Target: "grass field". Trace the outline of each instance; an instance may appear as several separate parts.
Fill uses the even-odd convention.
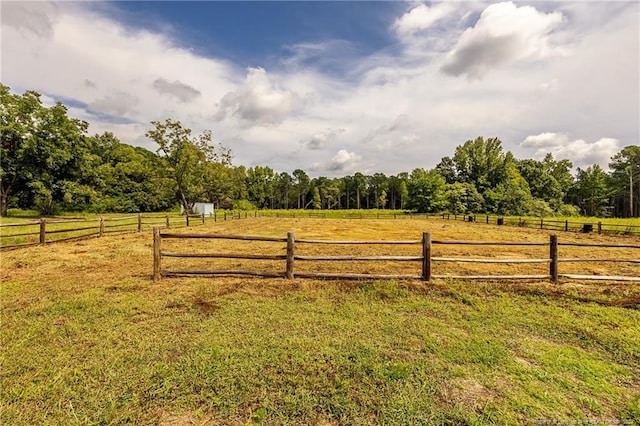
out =
[[[1,341],[0,424],[325,424],[539,424],[543,421],[586,421],[640,423],[640,284],[528,283],[435,281],[431,283],[379,281],[371,282],[225,278],[177,278],[151,282],[151,234],[143,232],[6,252],[1,254]],[[434,238],[548,241],[549,232],[430,219],[363,220],[257,219],[204,224],[190,231],[279,236],[293,229],[299,238],[350,239],[419,239],[423,231],[431,231]],[[638,266],[581,264],[582,272],[636,274]],[[226,243],[223,251],[282,251],[280,246],[249,246],[246,242]],[[458,246],[451,255],[523,256],[509,248],[487,254]],[[563,234],[559,238],[583,241],[630,241],[610,236]],[[373,265],[342,264],[330,266],[346,269],[407,268],[406,264]],[[182,249],[210,250],[199,242]],[[628,258],[631,252],[622,249],[613,255]]]

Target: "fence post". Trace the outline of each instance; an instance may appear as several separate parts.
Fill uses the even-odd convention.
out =
[[[46,219],[42,218],[40,220],[40,228],[39,243],[41,244],[45,244],[46,236]]]
[[[602,232],[602,223],[599,221],[597,225],[598,227],[598,234],[601,234]]]
[[[141,232],[142,230],[142,218],[141,213],[138,213],[137,222],[137,232]]]
[[[294,265],[295,245],[294,232],[290,230],[287,234],[287,248],[286,271],[286,279],[294,279]]]
[[[541,218],[540,223],[540,228],[541,230],[544,229],[544,220],[545,219]]]
[[[160,272],[161,266],[160,261],[161,263],[161,242],[160,227],[153,227],[153,251],[153,280],[158,281],[161,277]]]
[[[202,224],[206,223],[205,222],[205,214],[203,211],[202,216]]]
[[[489,217],[487,214],[486,219],[486,224],[489,224]]]
[[[170,226],[170,221],[168,213],[165,218],[166,220],[166,227],[169,228]]]
[[[550,235],[550,270],[551,282],[555,284],[558,283],[558,239],[557,235]]]
[[[100,217],[99,231],[99,235],[101,238],[104,234],[104,228],[105,230],[104,221],[104,217]]]
[[[188,228],[189,224],[189,215],[187,212],[185,216],[186,220],[186,225]]]
[[[422,241],[423,249],[422,276],[422,280],[429,282],[431,278],[431,234],[428,232],[424,232]]]
[[[225,210],[224,215],[224,221],[228,220],[227,219],[227,213]]]
[[[567,220],[565,220],[565,231],[566,233],[569,229],[569,221]]]

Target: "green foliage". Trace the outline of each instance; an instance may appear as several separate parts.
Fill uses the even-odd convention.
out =
[[[243,200],[238,200],[233,203],[233,209],[247,211],[256,210],[256,206],[249,201],[245,199],[241,199]]]
[[[539,199],[531,199],[524,207],[526,214],[531,216],[540,217],[549,217],[555,215],[553,210],[546,201]]]
[[[563,204],[558,208],[558,212],[557,210],[559,216],[568,217],[572,217],[579,216],[580,214],[579,208],[573,205],[569,204]]]
[[[35,205],[44,213],[50,214],[57,206],[71,208],[85,208],[90,201],[91,190],[85,186],[92,184],[92,172],[95,159],[90,156],[84,134],[88,126],[86,122],[67,117],[67,108],[60,103],[48,108],[43,106],[38,93],[29,91],[21,96],[10,93],[8,87],[0,84],[0,158],[2,159],[0,169],[0,214],[6,215],[9,198],[13,193],[22,193],[22,201],[29,207]]]
[[[484,198],[478,192],[472,183],[466,183],[455,182],[455,183],[446,185],[444,197],[445,197],[447,205],[446,207],[448,211],[455,214],[471,212],[478,212],[482,211],[484,203]]]
[[[596,164],[583,170],[578,168],[577,173],[577,177],[574,189],[574,196],[577,203],[580,207],[584,215],[589,216],[599,216],[603,215],[610,196],[611,195],[607,186],[607,176],[600,166]]]
[[[158,151],[163,157],[168,167],[168,171],[176,186],[178,198],[185,211],[191,211],[195,203],[206,198],[207,190],[207,175],[210,162],[217,162],[227,165],[231,163],[231,154],[229,150],[221,145],[215,146],[211,145],[212,136],[209,130],[196,137],[191,137],[191,129],[184,127],[180,121],[174,121],[168,118],[164,122],[152,121],[154,128],[146,132],[146,136],[158,144]]]
[[[313,189],[313,208],[316,209],[321,209],[321,201],[320,192],[318,188],[319,187],[314,186]]]
[[[444,192],[445,188],[445,179],[434,169],[427,171],[417,168],[412,171],[407,186],[410,201],[408,207],[419,212],[433,212],[440,211],[446,204],[445,196]]]
[[[484,140],[481,136],[473,140],[468,140],[462,145],[457,147],[453,159],[453,163],[455,166],[455,179],[460,182],[473,183],[481,194],[488,189],[496,187],[503,182],[506,176],[506,157],[502,149],[501,141],[497,138],[491,138]],[[446,161],[441,167],[448,170],[451,166],[450,162]]]

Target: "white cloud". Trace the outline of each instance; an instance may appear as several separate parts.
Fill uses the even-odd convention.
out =
[[[163,78],[157,78],[152,84],[153,88],[162,94],[167,94],[172,96],[181,102],[189,102],[201,95],[200,91],[178,80],[171,82]]]
[[[41,38],[50,38],[53,34],[53,28],[57,15],[57,8],[54,2],[29,2],[7,1],[0,4],[1,13],[0,14],[2,27],[11,27],[20,31],[23,35],[30,36],[35,36]]]
[[[517,6],[511,2],[504,2],[491,5],[484,10],[475,26],[466,30],[459,39],[457,45],[449,55],[442,69],[445,73],[455,76],[465,75],[469,77],[478,78],[482,77],[495,67],[517,61],[542,59],[554,54],[562,53],[560,48],[553,46],[549,34],[563,22],[563,15],[559,12],[546,13],[537,11],[533,6]]]
[[[12,7],[24,9],[7,24],[6,12],[2,19],[2,83],[21,93],[27,89],[78,101],[68,110],[71,115],[91,122],[90,133],[112,131],[125,142],[156,149],[143,135],[151,120],[177,119],[197,133],[211,128],[215,140],[232,148],[236,165],[268,165],[280,172],[301,168],[313,173],[337,176],[355,171],[394,174],[418,167],[431,168],[467,139],[496,136],[520,159],[545,149],[573,160],[578,167],[593,160],[605,166],[617,140],[623,145],[637,144],[640,128],[638,3],[533,3],[518,7],[505,3],[489,6],[475,2],[451,2],[451,11],[434,20],[439,4],[429,6],[432,21],[416,19],[414,23],[390,16],[388,31],[398,41],[366,57],[344,55],[355,43],[304,39],[285,47],[290,54],[281,60],[272,57],[248,70],[221,58],[204,56],[181,46],[178,32],[161,33],[127,27],[106,15],[93,4],[78,2],[42,3],[10,2]],[[345,74],[326,73],[325,65],[339,59],[344,61]],[[458,74],[483,78],[453,78],[441,70],[455,62]],[[547,128],[557,130],[556,139],[540,137]],[[505,46],[490,41],[505,37]],[[502,7],[503,16],[493,13]]]
[[[117,92],[95,100],[88,105],[91,110],[102,113],[111,115],[120,116],[126,115],[134,110],[135,106],[139,103],[137,97],[121,92]]]
[[[244,86],[240,90],[227,93],[220,101],[220,109],[216,116],[218,120],[224,119],[228,113],[245,121],[252,125],[275,125],[283,121],[296,105],[297,97],[293,92],[276,88],[263,68],[248,68]]]
[[[454,10],[454,5],[450,2],[437,3],[430,7],[424,4],[420,4],[414,7],[396,20],[393,26],[399,36],[404,36],[427,29],[450,13]]]
[[[324,172],[329,172],[333,174],[338,173],[351,173],[358,170],[361,166],[362,157],[353,152],[350,152],[345,149],[340,149],[332,159],[326,162],[320,162],[312,164],[310,169],[313,171]]]
[[[310,150],[320,150],[325,148],[331,145],[337,139],[338,135],[343,133],[346,131],[343,127],[338,129],[327,129],[324,131],[315,133],[310,137],[303,140],[302,142],[305,147]]]
[[[581,139],[572,140],[564,133],[545,132],[540,134],[527,136],[521,144],[522,147],[535,150],[535,157],[542,158],[548,153],[553,154],[555,159],[568,159],[572,161],[575,167],[587,167],[597,163],[606,170],[611,157],[621,149],[621,144],[616,138],[601,138],[593,142],[587,142]]]

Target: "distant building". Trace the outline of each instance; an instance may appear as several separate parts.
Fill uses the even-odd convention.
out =
[[[196,214],[205,214],[205,216],[212,216],[214,213],[214,204],[212,203],[195,203],[193,207],[193,213]],[[181,214],[184,213],[184,209],[181,205]]]

